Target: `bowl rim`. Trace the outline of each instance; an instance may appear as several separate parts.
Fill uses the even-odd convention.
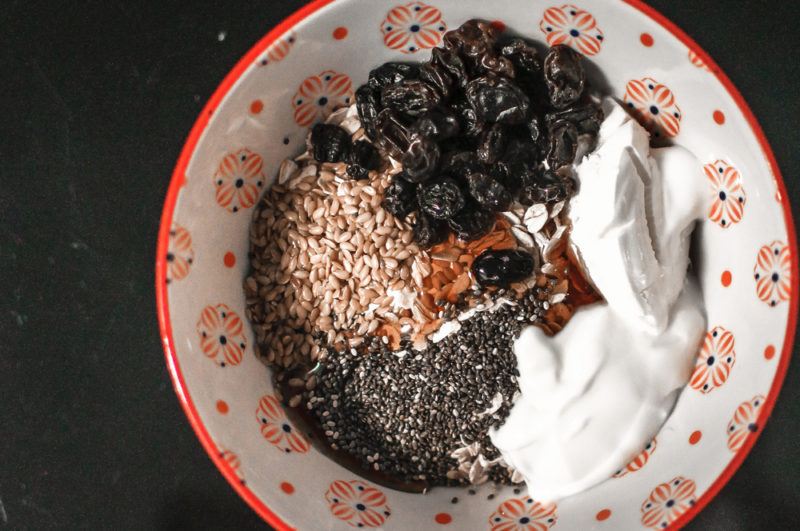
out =
[[[166,258],[173,216],[179,193],[186,180],[185,172],[200,139],[215,110],[243,74],[268,47],[299,23],[336,0],[312,0],[279,23],[250,48],[225,77],[205,105],[192,127],[173,171],[162,212],[156,250],[155,275],[156,303],[160,335],[170,376],[176,393],[189,422],[209,457],[232,487],[262,519],[280,531],[294,529],[268,507],[259,497],[243,484],[221,457],[190,395],[180,367],[172,333],[166,277],[167,262]],[[640,12],[665,29],[698,56],[727,91],[746,120],[770,166],[778,188],[790,249],[792,280],[787,324],[782,351],[773,381],[765,401],[761,415],[764,425],[769,418],[785,378],[793,348],[794,332],[797,326],[800,278],[798,279],[798,249],[794,223],[786,188],[774,154],[762,129],[742,95],[712,58],[686,33],[658,11],[640,0],[622,0],[627,4]],[[747,438],[743,446],[693,506],[670,525],[670,529],[680,529],[695,517],[723,488],[742,464],[763,430],[762,429]]]

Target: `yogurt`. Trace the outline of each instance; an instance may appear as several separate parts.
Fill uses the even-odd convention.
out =
[[[648,133],[611,99],[604,104],[607,117],[600,128],[597,150],[583,159],[576,169],[581,188],[569,204],[572,223],[571,244],[587,276],[606,301],[577,310],[570,323],[557,335],[549,338],[538,327],[526,327],[514,345],[519,371],[520,394],[504,424],[489,435],[506,462],[524,476],[532,496],[544,501],[572,495],[608,479],[643,450],[664,423],[691,374],[706,324],[702,298],[695,280],[687,277],[690,242],[695,222],[703,216],[706,190],[698,161],[681,146],[650,150]]]

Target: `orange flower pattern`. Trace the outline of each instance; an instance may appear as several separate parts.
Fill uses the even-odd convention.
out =
[[[386,496],[378,489],[361,480],[337,480],[330,485],[325,495],[325,499],[329,505],[332,514],[352,527],[365,527],[376,528],[382,526],[391,513]]]
[[[682,115],[671,90],[665,85],[651,78],[647,77],[641,79],[628,81],[623,99],[632,114],[653,136],[658,138],[675,136],[679,133]]]
[[[169,240],[168,251],[166,256],[167,264],[167,269],[166,282],[169,283],[175,280],[180,280],[184,278],[189,274],[191,266],[194,260],[194,254],[191,235],[186,229],[179,225],[175,224],[169,234]]]
[[[412,2],[405,5],[395,7],[390,10],[381,25],[384,43],[388,47],[410,55],[420,50],[433,48],[440,43],[443,35],[447,27],[438,8],[418,2]]]
[[[300,85],[294,96],[292,103],[294,111],[294,120],[299,126],[306,127],[319,120],[325,119],[334,108],[344,105],[349,105],[353,95],[352,82],[348,76],[331,70],[326,70],[317,75],[306,78]]]
[[[695,495],[696,485],[693,480],[679,476],[657,486],[643,503],[641,507],[642,516],[641,521],[644,526],[654,529],[662,529],[667,527],[676,520],[687,510],[695,504],[696,500]]]
[[[279,62],[286,57],[297,39],[294,33],[291,33],[277,40],[271,45],[269,47],[264,55],[258,60],[257,64],[260,66],[265,66],[271,63]]]
[[[557,507],[554,503],[544,504],[527,497],[509,499],[500,504],[495,512],[490,515],[489,522],[491,531],[545,531],[554,526],[557,520]]]
[[[691,387],[705,394],[709,393],[726,382],[734,365],[736,360],[734,335],[723,327],[717,326],[706,334],[701,350],[697,358],[696,365],[690,380]]]
[[[734,167],[721,159],[704,166],[704,171],[709,181],[713,193],[711,205],[708,214],[709,219],[724,228],[729,227],[742,219],[744,207],[746,202],[746,196],[739,171]]]
[[[655,452],[657,445],[657,441],[655,437],[651,442],[646,445],[643,451],[639,454],[626,466],[615,473],[613,477],[618,478],[639,470],[647,463],[651,455]]]
[[[728,437],[727,446],[733,452],[738,452],[742,447],[749,434],[757,432],[758,428],[757,423],[761,408],[765,399],[763,395],[757,395],[750,400],[746,401],[739,405],[727,427],[727,433]]]
[[[233,452],[229,450],[220,450],[219,457],[224,460],[225,464],[232,470],[239,480],[240,483],[244,485],[246,483],[243,474],[241,470],[241,465],[239,457]]]
[[[265,439],[278,449],[286,453],[308,453],[310,445],[303,435],[290,424],[283,408],[276,397],[269,395],[265,395],[260,400],[256,413],[256,417],[261,426],[261,433]]]
[[[247,342],[244,332],[244,326],[241,318],[225,304],[218,304],[214,306],[206,306],[203,310],[197,325],[197,331],[200,338],[200,345],[203,353],[221,367],[235,366],[241,363]]]
[[[694,51],[690,49],[688,52],[688,57],[691,63],[695,66],[702,69],[709,70],[709,69],[702,59]]]
[[[564,5],[560,7],[551,7],[546,10],[540,23],[540,29],[544,34],[549,45],[554,46],[560,44],[565,44],[588,56],[596,55],[600,51],[604,36],[595,19],[590,13],[573,5]]]
[[[780,302],[789,300],[791,292],[791,259],[789,247],[784,242],[774,241],[770,244],[762,247],[759,251],[754,269],[754,276],[756,283],[756,291],[759,298],[766,303],[774,307]]]
[[[230,212],[235,213],[242,209],[251,208],[256,202],[260,194],[260,189],[264,186],[265,178],[263,171],[263,158],[245,147],[236,152],[227,154],[220,163],[214,175],[214,185],[216,192],[216,200],[219,205]]]

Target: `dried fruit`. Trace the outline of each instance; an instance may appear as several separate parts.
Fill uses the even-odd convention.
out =
[[[432,86],[422,81],[414,80],[407,80],[397,84],[384,86],[381,92],[381,102],[384,107],[387,107],[410,116],[418,116],[436,107],[441,102],[441,96]]]
[[[460,100],[453,103],[451,107],[458,117],[459,119],[462,134],[472,137],[480,134],[484,126],[483,121],[479,119],[476,111],[468,101],[464,100]]]
[[[350,148],[351,140],[349,133],[341,127],[331,124],[319,123],[313,126],[311,133],[311,142],[314,159],[319,162],[339,162],[345,160]]]
[[[565,120],[559,120],[550,126],[549,131],[549,146],[547,156],[547,160],[550,168],[557,169],[570,164],[574,161],[576,153],[578,141],[578,131],[576,126],[572,123]]]
[[[346,172],[348,176],[355,180],[365,180],[369,178],[369,170],[359,165],[355,164],[351,164],[347,166]]]
[[[556,45],[551,48],[544,61],[544,75],[548,90],[551,105],[557,109],[563,109],[577,102],[583,93],[585,82],[585,74],[581,60],[581,55],[566,45]]]
[[[518,199],[522,205],[528,206],[537,203],[553,204],[566,199],[571,192],[573,187],[571,180],[567,178],[563,178],[553,171],[540,167],[533,171],[524,174]]]
[[[374,90],[378,92],[386,86],[400,83],[405,80],[417,79],[419,76],[419,67],[417,64],[397,62],[387,62],[371,71],[368,80],[368,85]]]
[[[500,55],[510,60],[514,66],[517,73],[522,73],[532,75],[538,73],[541,69],[541,62],[538,54],[535,48],[534,48],[521,38],[514,38],[509,41],[499,48]]]
[[[391,109],[384,109],[378,114],[376,122],[376,145],[389,156],[398,160],[408,148],[411,138],[411,134],[407,127]]]
[[[458,28],[445,33],[443,40],[444,47],[476,63],[482,56],[494,54],[493,48],[499,32],[488,23],[475,19],[467,21]]]
[[[451,178],[443,177],[420,185],[418,189],[418,203],[420,208],[423,212],[436,219],[443,220],[450,219],[464,207],[465,203],[464,195],[458,183]]]
[[[434,219],[421,212],[417,214],[413,229],[413,233],[414,241],[423,249],[427,249],[444,241],[447,239],[448,231],[447,224],[442,221]]]
[[[444,140],[458,135],[460,131],[460,126],[458,118],[453,112],[448,109],[440,107],[432,110],[419,117],[410,130],[436,141]]]
[[[494,225],[495,219],[495,215],[491,212],[485,209],[475,206],[469,206],[455,215],[452,219],[448,220],[448,224],[459,240],[466,241],[474,241],[489,233]]]
[[[485,121],[509,124],[519,124],[524,122],[530,113],[530,100],[519,87],[507,79],[491,74],[486,74],[469,82],[466,91],[467,99],[475,110],[478,118]]]
[[[347,160],[348,164],[361,166],[367,170],[374,170],[378,169],[381,160],[379,154],[374,146],[369,142],[362,140],[358,140],[352,144]]]
[[[494,124],[489,128],[484,131],[480,138],[476,153],[479,161],[488,164],[492,164],[499,160],[504,154],[509,137],[508,132],[504,126],[500,124]]]
[[[465,64],[458,54],[452,51],[440,48],[434,48],[432,51],[431,62],[436,65],[441,67],[448,72],[451,76],[455,85],[464,90],[470,78],[469,77]]]
[[[478,160],[474,151],[455,151],[447,153],[442,159],[441,168],[442,173],[455,177],[461,180],[466,180],[470,174],[482,171],[482,167]]]
[[[403,219],[417,208],[416,193],[416,186],[407,180],[404,171],[395,175],[392,179],[392,183],[388,186],[384,192],[384,197],[382,203],[383,208],[396,217]]]
[[[579,134],[597,134],[604,117],[604,113],[601,106],[591,101],[577,105],[561,111],[557,111],[547,114],[545,118],[547,125],[550,126],[556,122],[562,120],[568,121],[576,125]]]
[[[408,148],[401,158],[403,166],[409,180],[416,183],[422,182],[428,179],[438,167],[440,156],[440,151],[439,147],[432,139],[418,134],[413,134]]]
[[[378,114],[382,108],[380,104],[380,94],[365,84],[360,87],[356,90],[355,95],[356,106],[359,118],[368,138],[376,140],[376,122]]]
[[[500,212],[508,210],[512,201],[511,195],[503,185],[484,173],[473,173],[468,178],[469,190],[471,195],[480,206],[492,212]]]
[[[431,62],[421,65],[419,73],[419,78],[431,86],[440,94],[442,101],[446,101],[450,99],[453,91],[453,80],[450,73],[442,65]]]
[[[485,287],[490,286],[505,288],[509,287],[512,283],[524,280],[532,274],[536,266],[534,257],[529,253],[519,250],[487,250],[477,257],[472,264],[471,270],[478,283]]]

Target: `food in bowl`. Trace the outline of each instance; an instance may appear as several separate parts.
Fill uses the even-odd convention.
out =
[[[646,446],[664,423],[691,373],[707,323],[688,260],[693,226],[703,213],[700,165],[688,151],[676,145],[650,150],[650,134],[619,105],[588,88],[581,55],[564,45],[554,45],[541,57],[532,42],[508,36],[486,22],[471,20],[446,35],[425,64],[389,62],[374,69],[351,103],[310,128],[307,152],[282,164],[277,179],[260,204],[250,228],[252,273],[246,278],[247,315],[255,328],[258,355],[272,368],[278,392],[295,417],[333,457],[377,482],[416,492],[438,485],[526,482],[536,499],[553,500],[582,491],[614,475]]]

